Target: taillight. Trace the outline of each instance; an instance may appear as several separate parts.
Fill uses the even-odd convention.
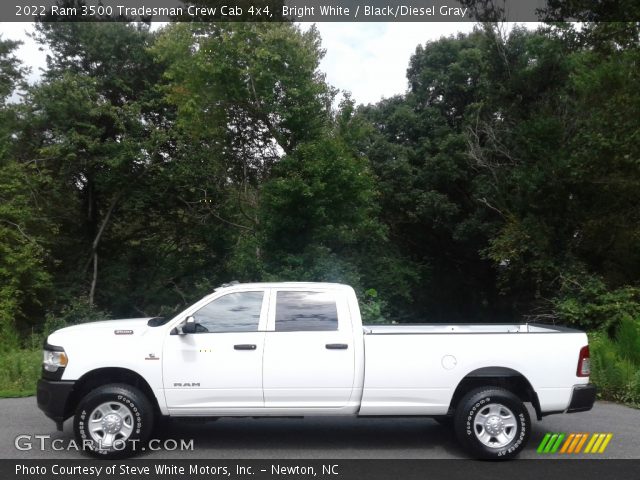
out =
[[[590,354],[588,346],[585,346],[580,349],[578,364],[577,367],[577,377],[588,377],[590,374]]]

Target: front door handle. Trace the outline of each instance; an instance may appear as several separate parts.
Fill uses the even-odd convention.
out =
[[[234,345],[234,347],[235,350],[256,350],[256,348],[257,348],[255,344],[238,344]]]
[[[333,344],[326,344],[326,348],[329,349],[347,349],[348,347],[348,345],[346,344],[337,343]]]

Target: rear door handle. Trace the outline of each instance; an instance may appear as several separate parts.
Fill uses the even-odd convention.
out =
[[[347,344],[335,343],[333,344],[326,344],[326,348],[329,349],[347,349],[348,347],[348,345]]]
[[[257,348],[255,344],[237,344],[233,346],[235,350],[254,350]]]

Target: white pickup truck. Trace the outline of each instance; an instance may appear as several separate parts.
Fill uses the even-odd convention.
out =
[[[37,392],[38,406],[62,429],[63,422],[73,415],[76,440],[93,454],[108,457],[129,456],[150,438],[154,424],[167,417],[300,416],[323,415],[398,416],[432,417],[452,424],[462,445],[471,455],[481,458],[511,458],[525,447],[532,427],[525,403],[531,404],[539,420],[547,414],[590,410],[595,400],[595,388],[589,384],[589,353],[586,334],[572,329],[530,324],[447,324],[363,326],[355,291],[347,285],[319,283],[263,283],[225,285],[171,319],[147,318],[86,323],[52,332],[45,343],[43,369]]]

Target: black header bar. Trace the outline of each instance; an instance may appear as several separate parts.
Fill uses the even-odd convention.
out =
[[[309,22],[471,22],[486,21],[495,22],[586,21],[640,21],[640,2],[614,0],[376,0],[5,0],[0,3],[0,22],[60,21],[152,21],[157,22],[180,21],[188,22],[229,21],[276,22],[288,21]]]
[[[205,458],[189,460],[151,460],[139,459],[124,461],[86,460],[0,460],[0,477],[4,480],[49,480],[54,479],[75,480],[79,479],[116,480],[140,479],[145,480],[168,480],[203,479],[210,480],[226,478],[234,480],[300,479],[333,480],[435,480],[439,479],[454,480],[509,478],[521,480],[546,480],[574,478],[582,480],[599,479],[637,479],[640,460],[543,459],[539,460],[515,460],[507,462],[487,462],[468,460],[378,460],[308,459],[286,460],[269,459],[259,460],[209,460]]]

